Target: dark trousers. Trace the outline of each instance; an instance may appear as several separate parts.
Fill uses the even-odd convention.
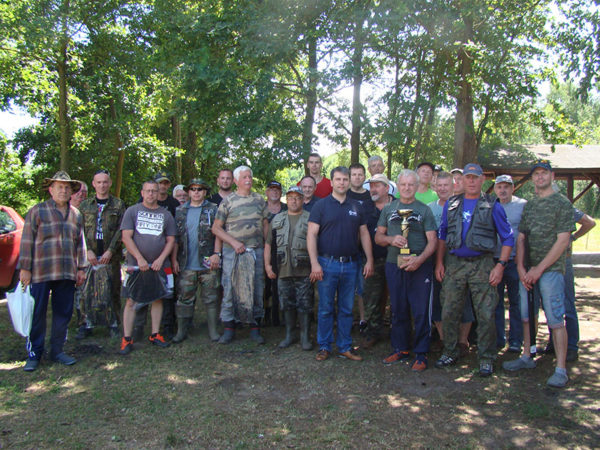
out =
[[[75,288],[75,282],[72,280],[57,280],[31,284],[31,294],[35,301],[31,332],[30,335],[31,349],[29,352],[29,359],[40,359],[44,351],[44,345],[46,330],[46,316],[50,292],[52,292],[52,326],[50,343],[51,347],[51,357],[63,352],[63,348],[67,335],[67,328],[73,312]]]
[[[391,342],[393,350],[397,352],[410,351],[411,319],[411,312],[414,323],[414,343],[413,352],[417,354],[425,354],[429,351],[431,326],[429,318],[429,314],[432,295],[432,283],[433,267],[432,262],[429,260],[424,263],[414,272],[409,272],[399,269],[397,264],[386,262],[385,269],[390,296],[390,302],[392,313]]]

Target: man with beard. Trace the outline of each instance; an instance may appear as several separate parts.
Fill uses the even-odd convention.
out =
[[[218,192],[214,193],[208,200],[213,203],[219,206],[222,200],[228,196],[234,191],[232,190],[233,184],[233,173],[229,168],[225,168],[220,170],[216,181],[218,188]]]

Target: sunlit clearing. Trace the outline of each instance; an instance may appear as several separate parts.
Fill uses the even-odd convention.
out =
[[[199,381],[195,379],[189,378],[185,378],[178,375],[173,374],[169,374],[171,375],[168,375],[167,380],[173,383],[181,384],[194,385],[199,384]]]
[[[0,370],[4,370],[6,371],[11,370],[18,369],[22,368],[23,364],[23,362],[14,362],[12,363],[4,363],[0,364]]]
[[[111,363],[106,363],[103,367],[102,365],[102,369],[108,371],[112,371],[121,366],[123,364],[116,362],[109,362]]]

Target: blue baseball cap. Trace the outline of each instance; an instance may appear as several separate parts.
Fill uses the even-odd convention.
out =
[[[537,168],[542,168],[549,171],[552,171],[552,168],[548,159],[537,159],[531,169],[530,173],[531,173]]]
[[[467,175],[471,174],[472,175],[481,176],[483,175],[483,171],[481,167],[477,164],[473,163],[468,163],[470,164],[465,165],[463,171],[463,175]]]

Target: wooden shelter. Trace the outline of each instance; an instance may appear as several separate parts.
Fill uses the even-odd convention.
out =
[[[515,183],[515,190],[522,186],[530,177],[530,170],[533,162],[539,159],[547,159],[550,163],[555,174],[555,179],[567,180],[567,197],[573,202],[577,200],[592,188],[594,184],[600,187],[600,145],[586,145],[579,147],[572,145],[526,145],[507,148],[501,148],[489,151],[479,150],[478,160],[486,176],[493,178],[499,175],[506,174],[511,175]],[[574,180],[585,180],[589,182],[581,192],[574,194]]]

